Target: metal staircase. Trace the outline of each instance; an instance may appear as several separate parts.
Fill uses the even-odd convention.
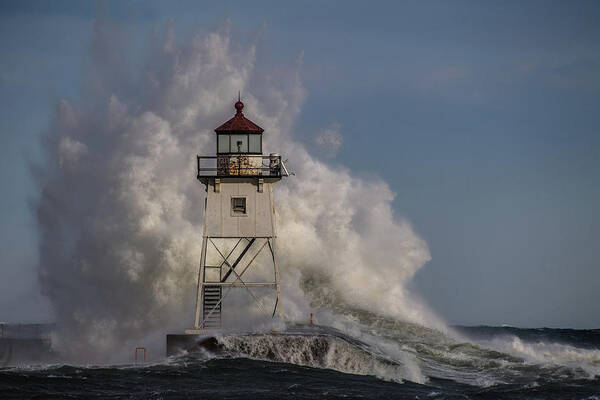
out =
[[[205,285],[203,288],[203,329],[217,329],[221,328],[222,290],[222,286]]]

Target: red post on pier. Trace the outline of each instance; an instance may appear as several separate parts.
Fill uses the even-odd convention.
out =
[[[314,325],[313,317],[313,313],[311,311],[310,316],[310,325]]]
[[[136,347],[135,350],[135,362],[137,365],[138,361],[138,353],[141,349],[143,352],[143,362],[146,362],[146,348],[144,347]]]

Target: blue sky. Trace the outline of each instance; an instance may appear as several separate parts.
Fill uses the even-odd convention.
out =
[[[345,166],[358,176],[383,178],[397,195],[394,204],[397,214],[406,217],[431,248],[432,259],[418,274],[412,285],[435,311],[452,323],[576,327],[600,327],[600,258],[597,244],[600,233],[600,24],[600,4],[593,2],[303,2],[107,2],[2,2],[0,6],[0,146],[1,156],[0,245],[2,264],[0,271],[0,319],[44,319],[48,309],[36,291],[37,235],[31,204],[36,201],[38,187],[28,165],[42,156],[40,140],[61,98],[77,100],[95,16],[104,12],[129,35],[134,53],[131,69],[142,56],[148,34],[172,21],[181,41],[198,31],[209,31],[228,17],[235,37],[259,37],[258,65],[287,67],[302,56],[301,76],[308,95],[295,128],[297,138],[317,153],[316,134],[326,126],[337,125],[344,141],[336,156],[324,158],[331,164]]]

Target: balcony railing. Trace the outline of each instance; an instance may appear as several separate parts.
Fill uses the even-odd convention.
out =
[[[280,178],[283,176],[290,176],[282,162],[281,156],[274,154],[266,156],[262,155],[241,155],[198,156],[197,157],[197,178],[222,177],[234,177],[238,176],[249,177],[257,177]]]

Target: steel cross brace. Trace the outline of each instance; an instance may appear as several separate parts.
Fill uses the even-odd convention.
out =
[[[241,260],[254,241],[255,239],[254,237],[249,243],[242,253],[234,263],[232,267],[229,263],[218,248],[213,244],[213,245],[217,251],[224,260],[223,262],[228,266],[230,270],[226,273],[225,277],[222,278],[221,282],[224,282],[232,272],[237,276],[236,283],[238,279],[261,308],[265,311],[262,304],[245,283],[241,278],[241,276],[234,269],[238,264]],[[261,249],[255,255],[248,265],[244,268],[247,269],[254,260],[258,254],[262,250],[262,246]]]
[[[266,312],[266,311],[262,303],[254,294],[245,283],[241,278],[241,277],[248,269],[258,255],[267,244],[271,245],[270,244],[268,238],[263,244],[259,250],[253,257],[239,275],[233,268],[241,261],[241,257],[239,257],[234,264],[234,267],[232,267],[222,253],[210,238],[208,238],[224,261],[220,265],[226,264],[230,268],[230,272],[232,272],[237,276],[233,283],[235,283],[239,280],[250,294],[262,310]],[[211,316],[216,309],[233,288],[232,285],[223,295],[217,304],[216,303],[210,311],[202,321],[202,326],[207,318]],[[250,242],[250,246],[252,244],[255,238]],[[228,253],[228,257],[230,256],[232,252]]]
[[[240,238],[236,244],[233,248],[228,254],[226,258],[219,266],[219,268],[222,268],[223,264],[227,262],[226,260],[228,259],[235,250],[242,240],[244,239],[248,240],[245,238]],[[209,239],[213,245],[214,246],[216,247],[214,243],[213,241],[212,243],[212,239],[209,238]]]

